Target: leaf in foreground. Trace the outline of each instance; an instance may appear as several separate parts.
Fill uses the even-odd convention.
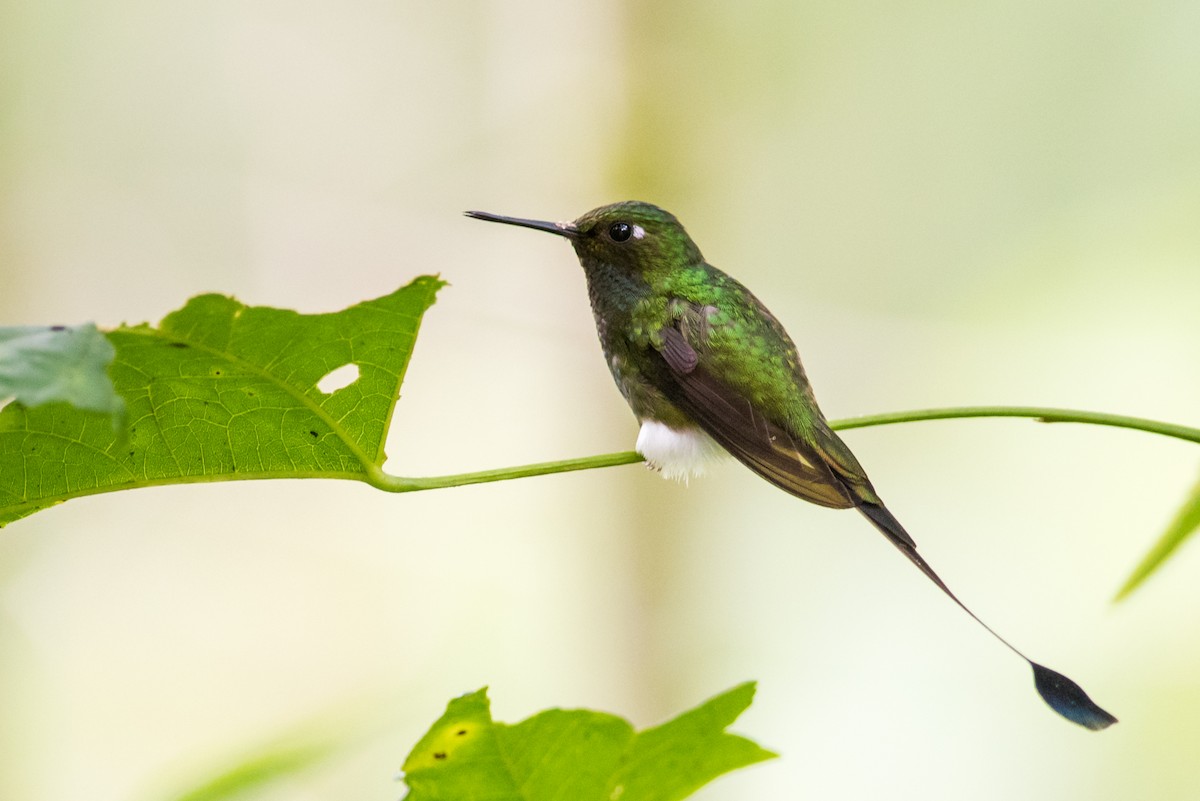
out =
[[[289,747],[280,746],[252,754],[180,794],[168,795],[169,801],[222,801],[242,797],[248,797],[249,793],[288,781],[295,781],[305,772],[327,759],[335,749],[327,745],[308,744]]]
[[[636,732],[630,723],[614,715],[586,710],[547,710],[513,726],[492,721],[486,689],[452,700],[444,714],[414,748],[404,763],[404,777],[410,791],[405,801],[447,801],[485,797],[492,801],[550,801],[555,798],[576,801],[672,801],[684,798],[721,774],[776,756],[751,741],[724,731],[750,704],[756,686],[747,682],[660,726]]]
[[[1200,529],[1200,483],[1197,483],[1169,526],[1136,567],[1116,595],[1115,600],[1122,600],[1128,596],[1165,562],[1183,542]]]
[[[115,356],[115,350],[106,337],[92,324],[71,327],[64,326],[16,327],[0,328],[0,402],[10,398],[27,407],[34,407],[61,401],[82,410],[108,415],[114,427],[118,428],[124,405],[106,371]]]
[[[65,402],[13,402],[0,411],[0,526],[67,499],[113,490],[172,483],[271,478],[339,478],[372,481],[382,475],[383,444],[422,317],[443,283],[435,277],[421,277],[396,292],[334,313],[307,315],[288,310],[246,306],[231,298],[213,294],[196,297],[155,325],[123,326],[106,334],[116,353],[108,372],[127,409],[128,430],[123,437],[106,422]],[[356,365],[358,375],[350,384],[325,394],[317,385],[324,376],[347,365]]]

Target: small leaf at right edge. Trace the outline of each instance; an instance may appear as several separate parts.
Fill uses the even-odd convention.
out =
[[[1200,483],[1197,483],[1169,526],[1143,558],[1113,599],[1119,601],[1126,598],[1166,561],[1183,542],[1200,528]]]
[[[679,801],[722,774],[776,756],[746,739],[724,731],[749,705],[754,693],[754,683],[743,684],[660,726],[636,733],[630,723],[613,715],[586,710],[549,709],[513,726],[493,722],[485,689],[451,701],[444,715],[415,746],[403,765],[409,793],[405,801],[448,801],[486,797],[491,801]]]

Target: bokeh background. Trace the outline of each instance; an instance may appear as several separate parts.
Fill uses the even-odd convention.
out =
[[[0,9],[0,319],[4,324],[154,321],[203,290],[311,312],[338,309],[433,272],[452,282],[426,318],[388,445],[391,472],[425,476],[629,449],[636,429],[600,358],[580,271],[563,241],[461,218],[464,208],[563,220],[615,199],[649,199],[678,213],[711,261],[747,282],[790,328],[829,417],[933,406],[1012,403],[1106,410],[1195,424],[1200,403],[1200,4],[1192,2],[630,2],[161,2],[45,0]],[[1200,548],[1186,549],[1140,592],[1116,607],[1110,597],[1194,483],[1200,452],[1184,443],[1131,432],[1018,421],[951,421],[848,432],[846,438],[933,565],[981,616],[1034,657],[1073,676],[1123,721],[1100,736],[1058,721],[1033,694],[1025,667],[950,604],[855,515],[808,507],[728,463],[687,487],[659,480],[637,466],[402,496],[337,483],[283,482],[154,489],[72,501],[0,532],[0,798],[35,801],[162,799],[298,727],[347,740],[339,757],[260,797],[275,799],[395,799],[394,769],[450,697],[489,684],[497,717],[513,722],[548,706],[591,706],[649,726],[749,677],[760,681],[756,703],[734,727],[784,757],[717,781],[699,799],[1188,799],[1200,796]]]

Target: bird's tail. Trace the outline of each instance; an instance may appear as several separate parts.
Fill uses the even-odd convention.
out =
[[[1028,663],[1033,670],[1036,689],[1045,702],[1055,711],[1069,720],[1092,730],[1101,730],[1116,722],[1116,718],[1093,702],[1084,690],[1070,679],[1031,660],[973,613],[948,587],[917,551],[915,542],[895,517],[881,504],[860,500],[856,507],[881,533],[954,602],[998,640]]]

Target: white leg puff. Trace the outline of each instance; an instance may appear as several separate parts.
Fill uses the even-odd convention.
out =
[[[681,479],[686,481],[689,477],[702,475],[708,463],[726,455],[725,451],[703,431],[694,428],[684,429],[674,429],[658,421],[646,420],[642,422],[635,448],[647,461],[648,465],[667,479]]]

